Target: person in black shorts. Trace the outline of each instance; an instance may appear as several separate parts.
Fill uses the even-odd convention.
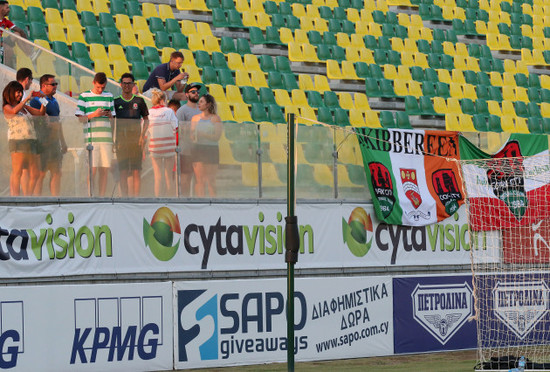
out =
[[[122,94],[114,100],[116,116],[115,131],[115,150],[119,167],[120,179],[120,187],[122,196],[126,196],[135,197],[139,196],[141,183],[141,174],[143,149],[148,123],[148,108],[143,98],[136,96],[132,93],[135,83],[134,76],[130,73],[126,73],[121,76],[121,82]]]

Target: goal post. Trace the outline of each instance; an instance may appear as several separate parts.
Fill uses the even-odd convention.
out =
[[[485,154],[465,139],[460,142],[462,176],[467,196],[468,217],[470,234],[475,313],[474,317],[477,324],[478,361],[477,370],[508,370],[516,366],[516,361],[523,355],[527,360],[527,370],[550,370],[550,159],[548,149],[548,137],[542,136],[512,135],[496,154]]]

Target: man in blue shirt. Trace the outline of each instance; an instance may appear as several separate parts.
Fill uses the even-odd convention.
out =
[[[41,195],[43,182],[47,171],[50,171],[50,191],[52,196],[58,196],[60,191],[61,179],[61,170],[63,154],[67,153],[67,146],[64,138],[61,124],[59,120],[60,109],[59,104],[55,97],[58,83],[57,83],[54,75],[46,74],[40,78],[40,92],[33,92],[33,97],[30,101],[30,106],[38,108],[42,105],[41,101],[47,101],[46,110],[46,116],[39,118],[35,121],[35,129],[37,134],[38,144],[38,154],[40,158],[40,174],[34,189],[34,195]]]
[[[154,88],[157,88],[163,91],[167,96],[167,100],[173,99],[180,100],[185,100],[186,97],[183,91],[189,76],[187,72],[180,71],[183,64],[183,53],[176,51],[171,54],[170,61],[157,66],[151,73],[143,88],[143,95],[149,98],[151,98],[150,90]],[[171,90],[175,86],[175,91]]]

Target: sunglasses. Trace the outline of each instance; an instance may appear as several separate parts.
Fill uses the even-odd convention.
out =
[[[189,90],[188,93],[194,93],[192,94],[197,93],[198,93],[198,90]]]
[[[135,83],[133,82],[123,82],[120,84],[127,85],[132,85]]]
[[[57,86],[58,86],[59,83],[55,82],[56,83],[49,83],[44,85]]]

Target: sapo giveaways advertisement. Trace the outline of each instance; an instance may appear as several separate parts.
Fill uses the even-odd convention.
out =
[[[172,282],[153,283],[99,285],[68,285],[3,287],[0,293],[0,369],[19,371],[107,371],[130,371],[164,370],[173,369]]]
[[[259,279],[257,280],[185,282],[175,282],[174,287],[176,296],[174,313],[175,337],[174,351],[176,368],[196,368],[285,361],[288,349],[286,314],[286,279]],[[348,277],[344,278],[314,278],[295,279],[295,332],[294,353],[297,361],[341,359],[393,354],[392,283],[390,277]]]
[[[154,272],[284,269],[284,237],[286,204],[225,204],[221,205],[185,204],[156,205],[152,204],[71,204],[65,205],[30,207],[0,207],[0,257],[2,268],[0,277],[27,277]],[[300,243],[298,268],[359,267],[375,267],[393,265],[469,264],[469,237],[465,212],[463,206],[450,218],[433,225],[411,227],[378,223],[371,205],[343,204],[299,204],[296,210]],[[478,234],[481,241],[492,231]],[[499,257],[488,253],[485,257]]]

